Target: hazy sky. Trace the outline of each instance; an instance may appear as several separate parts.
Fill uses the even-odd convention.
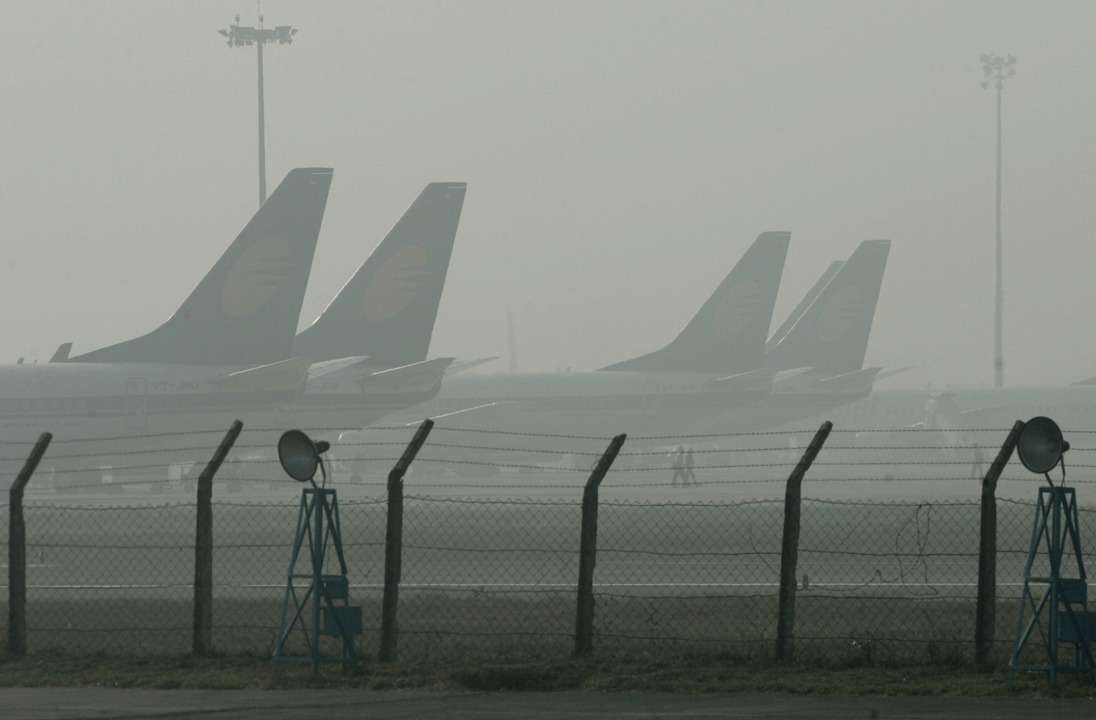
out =
[[[505,309],[514,310],[522,369],[591,368],[655,348],[674,336],[760,231],[788,229],[793,235],[774,328],[831,259],[847,255],[860,240],[886,236],[894,241],[867,362],[917,368],[890,385],[986,385],[992,378],[993,97],[979,87],[981,52],[1016,53],[1020,63],[1005,95],[1006,380],[1011,384],[1060,383],[1096,374],[1096,335],[1085,320],[1096,303],[1094,94],[1096,2],[297,2],[267,0],[266,22],[300,27],[295,45],[268,49],[266,70],[269,183],[272,189],[293,166],[331,165],[335,176],[301,324],[312,320],[428,181],[467,181],[470,186],[431,353],[466,357],[505,353]],[[256,203],[255,50],[227,49],[215,29],[256,16],[253,2],[5,2],[0,203],[5,224],[0,359],[45,358],[65,339],[84,351],[149,330],[170,315],[253,213]]]

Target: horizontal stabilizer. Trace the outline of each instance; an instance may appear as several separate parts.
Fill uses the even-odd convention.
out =
[[[977,420],[984,420],[995,417],[999,413],[1003,412],[1006,408],[1002,406],[994,406],[992,407],[987,407],[967,409],[960,412],[960,416],[969,424]]]
[[[308,380],[314,380],[329,376],[353,368],[362,367],[362,374],[369,374],[373,370],[366,367],[369,360],[369,356],[353,356],[349,357],[339,358],[314,363],[309,367]]]
[[[901,367],[881,370],[875,380],[883,380],[903,373],[914,368],[914,366],[903,366]]]
[[[772,386],[773,391],[782,393],[802,391],[806,391],[817,377],[811,368],[795,368],[791,369],[778,371],[773,379]]]
[[[825,373],[813,368],[798,368],[777,372],[773,385],[774,391],[785,394],[802,393],[806,394],[827,393],[845,394],[871,391],[873,382],[881,371],[881,367],[871,367],[837,374]]]
[[[877,376],[882,369],[881,367],[871,367],[821,378],[814,382],[818,390],[829,393],[853,393],[870,392]]]
[[[465,361],[456,361],[451,364],[446,371],[446,375],[450,376],[458,374],[479,366],[499,359],[499,356],[491,356]]]
[[[428,360],[374,372],[358,378],[363,392],[406,392],[428,390],[439,385],[449,365],[453,362],[454,358],[447,357]]]
[[[301,388],[307,378],[310,364],[308,358],[289,358],[285,360],[249,368],[225,375],[215,380],[220,390],[228,392],[249,392],[293,390]]]
[[[778,371],[767,368],[763,368],[755,370],[739,373],[714,379],[707,383],[722,392],[756,390],[768,389],[772,386],[773,380]]]
[[[48,362],[65,362],[69,358],[73,344],[72,342],[65,342],[58,346],[58,347]]]

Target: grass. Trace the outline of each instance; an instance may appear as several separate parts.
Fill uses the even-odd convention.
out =
[[[975,547],[973,506],[941,506],[930,513],[917,506],[815,507],[805,531],[801,562],[814,581],[797,599],[797,648],[802,665],[776,666],[769,660],[777,610],[774,590],[699,590],[694,583],[771,580],[776,575],[764,553],[779,550],[780,505],[670,508],[626,504],[602,507],[599,578],[612,583],[647,582],[666,585],[669,590],[598,588],[596,655],[586,662],[566,661],[573,631],[576,507],[528,504],[466,505],[439,501],[410,501],[404,562],[405,582],[483,582],[483,588],[402,590],[400,615],[402,663],[386,667],[370,663],[354,674],[328,669],[315,678],[297,668],[274,674],[268,660],[278,616],[293,507],[218,506],[217,588],[231,588],[215,598],[215,658],[198,660],[183,656],[190,643],[192,534],[191,509],[83,510],[40,508],[31,512],[36,552],[32,581],[42,585],[75,585],[76,589],[32,589],[27,607],[31,658],[0,661],[0,686],[57,685],[175,688],[280,688],[317,686],[499,690],[595,689],[621,691],[850,693],[995,695],[1007,693],[1004,675],[978,673],[969,665],[975,603],[969,591],[905,597],[929,591],[927,583],[975,578],[974,561],[948,553]],[[383,505],[347,503],[343,508],[351,565],[361,582],[382,577]],[[1002,509],[1001,576],[1018,577],[1016,552],[1028,525],[1010,505]],[[354,592],[366,618],[365,652],[374,656],[380,604],[376,588]],[[999,652],[1007,652],[1014,629],[1014,596],[1000,598],[997,612]],[[634,554],[668,551],[695,556],[689,561],[632,560]],[[1090,697],[1089,685],[1064,680],[1061,692]],[[86,589],[100,584],[163,585],[168,589]],[[1026,677],[1017,693],[1044,693],[1040,677]],[[864,584],[839,591],[821,587],[821,578]],[[530,583],[530,589],[489,589],[499,582]],[[865,554],[861,550],[893,548],[895,557]],[[714,550],[728,557],[706,558]]]
[[[410,688],[494,691],[546,691],[576,689],[624,692],[653,691],[682,693],[771,692],[809,694],[880,695],[1044,696],[1096,698],[1096,687],[1079,678],[1066,677],[1056,689],[1050,689],[1039,675],[1022,675],[1015,689],[1009,690],[1004,672],[980,672],[969,666],[852,667],[821,669],[809,666],[737,662],[730,658],[714,655],[677,657],[661,661],[625,662],[596,657],[587,660],[501,664],[478,663],[434,665],[407,663],[384,665],[369,663],[351,673],[327,666],[315,678],[304,668],[288,668],[275,673],[268,659],[254,656],[222,656],[205,659],[185,657],[132,658],[51,656],[0,660],[0,687],[31,686],[69,686],[177,689],[287,689],[307,687],[335,687],[377,690]]]
[[[401,656],[420,664],[551,661],[569,655],[574,621],[574,599],[571,591],[485,591],[440,592],[405,590],[400,599]],[[890,597],[880,594],[869,597],[817,597],[802,592],[797,601],[798,652],[805,663],[818,667],[857,665],[953,665],[971,660],[974,612],[972,599]],[[739,660],[763,661],[771,650],[775,633],[776,597],[768,592],[755,595],[597,595],[596,646],[603,655],[627,662],[657,661],[686,654],[732,651]],[[161,599],[134,597],[38,596],[28,606],[28,639],[32,653],[128,657],[184,655],[191,647],[191,600],[184,595]],[[273,590],[268,596],[248,598],[217,597],[214,603],[214,647],[226,656],[269,657],[279,620],[279,601]],[[375,654],[380,616],[380,594],[359,594],[367,630],[362,639],[365,654]],[[1005,653],[1014,631],[1014,617],[1003,609],[998,614],[997,636]]]

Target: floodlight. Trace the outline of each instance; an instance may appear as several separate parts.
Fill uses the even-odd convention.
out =
[[[300,629],[309,648],[309,657],[314,673],[325,659],[321,652],[320,635],[330,635],[342,640],[341,659],[345,668],[357,660],[355,645],[361,633],[361,607],[349,605],[349,584],[342,544],[336,490],[326,488],[326,472],[321,455],[331,448],[327,441],[314,441],[301,430],[289,430],[280,436],[277,449],[281,466],[290,477],[307,485],[303,487],[282,606],[282,615],[273,660],[277,663],[297,660],[286,653],[286,644],[295,629]],[[324,474],[324,486],[317,486],[313,477],[318,469]],[[306,561],[310,567],[307,573],[298,564]],[[306,587],[299,584],[306,580],[310,581]],[[307,545],[308,551],[302,556],[302,549]],[[335,552],[329,556],[329,548]]]
[[[1091,622],[1093,615],[1086,607],[1086,573],[1080,536],[1080,520],[1075,489],[1064,485],[1065,466],[1063,457],[1070,447],[1057,424],[1048,417],[1038,416],[1028,421],[1021,430],[1016,447],[1021,463],[1031,472],[1045,475],[1047,483],[1038,489],[1034,523],[1024,573],[1023,591],[1020,600],[1017,636],[1009,664],[1009,685],[1014,685],[1016,673],[1022,671],[1037,671],[1044,674],[1054,684],[1060,671],[1085,672],[1093,679],[1096,666],[1093,656],[1092,635],[1096,628]],[[1037,656],[1025,647],[1036,636],[1046,654],[1043,663],[1031,664]],[[1073,662],[1064,662],[1060,655],[1061,642],[1074,644]],[[1050,471],[1060,464],[1064,481],[1057,486],[1051,480]]]
[[[303,432],[299,430],[291,430],[284,433],[278,441],[278,454],[281,465],[287,474],[292,478],[300,482],[312,482],[315,474],[321,462],[320,455],[329,448],[329,444],[325,442],[319,444],[315,443]],[[322,449],[317,445],[323,445]]]
[[[267,196],[266,190],[265,115],[263,68],[263,45],[278,43],[282,45],[291,45],[298,28],[288,25],[281,25],[270,28],[264,27],[264,18],[260,12],[257,26],[242,26],[239,14],[235,16],[235,23],[218,32],[227,39],[226,46],[231,47],[256,47],[257,55],[259,150],[258,172],[259,178],[259,202],[260,206],[266,202]]]
[[[1064,439],[1061,431],[1057,424],[1048,417],[1038,416],[1028,421],[1021,432],[1017,445],[1017,450],[1021,463],[1031,472],[1039,474],[1047,474],[1062,462],[1063,456],[1070,446]]]

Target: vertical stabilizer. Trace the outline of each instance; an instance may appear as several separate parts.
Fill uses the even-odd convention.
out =
[[[890,248],[890,240],[871,240],[862,243],[788,332],[766,354],[766,365],[777,370],[807,367],[835,374],[853,371],[862,368]]]
[[[142,336],[78,356],[69,361],[243,365],[267,363],[286,358],[290,354],[333,172],[325,168],[300,168],[292,170],[171,318],[155,330]]]
[[[844,259],[832,262],[777,330],[773,334],[766,343],[766,351],[770,350],[782,340],[834,277],[844,264]]]
[[[670,344],[654,352],[609,366],[602,370],[614,370],[727,374],[757,369],[763,365],[765,339],[768,334],[777,293],[790,240],[789,232],[765,232],[760,235],[688,324]]]
[[[295,354],[319,360],[368,355],[372,365],[397,366],[424,360],[427,355],[466,191],[466,183],[432,183],[426,187],[399,221],[317,319],[296,337]]]
[[[58,347],[48,362],[66,362],[69,358],[73,343],[71,342],[65,342],[58,346]]]

